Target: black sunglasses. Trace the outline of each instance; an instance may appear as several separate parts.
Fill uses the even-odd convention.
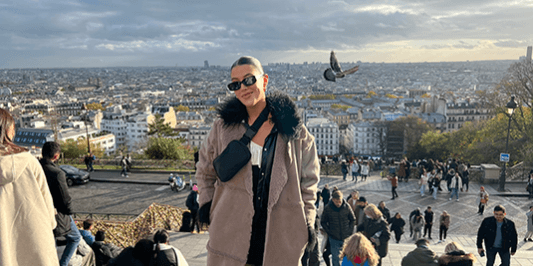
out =
[[[241,88],[241,84],[243,84],[246,86],[250,86],[256,83],[258,79],[259,78],[263,76],[265,74],[261,74],[261,75],[254,76],[250,76],[245,78],[241,81],[236,81],[231,83],[227,85],[228,90],[232,91],[236,91],[240,89]]]

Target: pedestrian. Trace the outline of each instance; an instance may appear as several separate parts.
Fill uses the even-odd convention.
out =
[[[423,215],[421,214],[418,215],[413,217],[411,222],[413,227],[413,240],[415,241],[421,238],[423,229],[425,224],[425,220]]]
[[[213,124],[207,137],[200,148],[196,174],[199,191],[199,210],[200,222],[209,224],[209,240],[206,266],[219,265],[248,264],[269,266],[274,265],[296,265],[300,263],[304,248],[313,246],[316,239],[314,224],[316,213],[315,203],[320,166],[314,139],[302,122],[295,103],[283,92],[273,92],[266,96],[266,92],[269,78],[256,58],[246,56],[238,59],[230,68],[231,82],[226,88],[234,94],[218,106],[217,110],[219,117]],[[230,165],[240,170],[234,174],[225,172],[229,165],[220,165],[216,162],[242,162],[246,159],[239,153],[230,153],[241,150],[240,145],[231,145],[231,141],[245,142],[250,133],[248,126],[259,129],[249,144],[252,156],[242,167],[238,164]],[[261,124],[253,125],[256,120],[265,122]],[[214,167],[214,163],[219,166],[218,171]],[[230,238],[232,243],[228,245]]]
[[[435,170],[431,171],[435,174],[433,174],[431,180],[428,181],[428,186],[429,186],[432,193],[432,195],[435,200],[437,199],[437,195],[440,184],[440,180],[441,174],[440,172],[436,173],[435,172]]]
[[[363,163],[362,163],[361,167],[361,171],[362,181],[366,181],[367,177],[368,177],[370,168],[369,165],[368,161],[367,161]]]
[[[409,216],[410,232],[410,237],[414,236],[413,235],[413,217],[417,216],[421,214],[421,212],[420,208],[417,208],[411,212]]]
[[[197,233],[201,233],[201,230],[200,225],[198,220],[199,200],[198,202],[199,195],[199,191],[197,185],[193,185],[192,191],[191,191],[186,200],[186,206],[190,212],[191,213],[192,223],[191,233],[194,233],[194,229],[196,226],[197,232]]]
[[[404,257],[403,257],[401,262],[401,266],[437,266],[439,257],[434,251],[429,248],[429,241],[425,239],[420,239],[415,242],[417,248],[410,252]]]
[[[450,242],[452,243],[447,244],[444,251],[446,253],[438,259],[439,266],[473,266],[476,261],[475,256],[471,253],[466,253],[463,247],[459,243],[455,242]]]
[[[533,170],[531,170],[529,174],[528,183],[527,181],[526,187],[527,192],[528,190],[529,196],[528,194],[528,199],[532,199],[533,197]]]
[[[526,213],[527,221],[527,230],[526,234],[524,238],[524,242],[528,241],[533,242],[533,238],[532,240],[533,234],[533,205],[531,206],[529,206],[529,212]]]
[[[501,266],[510,266],[510,256],[515,255],[517,247],[517,231],[514,222],[504,217],[507,215],[505,209],[501,204],[494,207],[494,216],[485,218],[482,222],[478,230],[476,243],[479,254],[483,254],[485,251],[482,244],[485,243],[487,259],[486,266],[493,266],[496,254],[499,254],[501,261]]]
[[[321,194],[323,202],[324,207],[329,203],[331,195],[331,193],[329,189],[329,185],[327,184],[325,184],[322,190]]]
[[[424,212],[425,225],[424,226],[424,232],[423,237],[427,237],[425,236],[428,235],[428,239],[432,239],[431,234],[432,227],[434,215],[434,213],[431,206],[428,206],[426,210]]]
[[[480,188],[480,192],[478,193],[478,197],[477,201],[478,205],[478,214],[483,215],[484,210],[487,205],[488,205],[489,195],[484,188],[484,186],[481,186]]]
[[[388,222],[389,222],[390,218],[390,210],[386,207],[386,203],[384,201],[380,201],[378,205],[378,209],[380,210],[383,215],[384,220]]]
[[[84,162],[85,162],[87,171],[90,172],[94,171],[93,166],[94,158],[95,158],[92,153],[88,153],[85,157]]]
[[[343,180],[346,181],[346,177],[348,173],[348,165],[346,164],[346,160],[342,160],[341,163],[341,171],[343,175]]]
[[[379,210],[374,204],[370,204],[364,208],[364,212],[367,218],[362,225],[357,228],[359,232],[366,236],[371,242],[375,248],[379,256],[379,261],[378,265],[380,265],[383,257],[387,256],[388,252],[388,244],[390,237],[390,232],[387,221],[385,221],[383,215]]]
[[[71,216],[73,213],[72,200],[69,194],[67,182],[65,173],[56,163],[60,156],[61,152],[61,147],[59,143],[55,142],[45,142],[42,148],[42,158],[40,162],[46,176],[48,185],[54,202],[54,206],[57,211],[56,218],[57,222],[57,226],[53,233],[56,237],[61,236],[66,237],[67,243],[59,262],[60,266],[67,266],[72,257],[75,253],[80,241],[81,241],[82,237],[74,221]]]
[[[333,193],[331,202],[325,207],[321,217],[321,225],[327,234],[331,249],[332,257],[332,266],[340,266],[339,256],[343,245],[344,240],[352,234],[355,223],[355,217],[352,210],[344,200],[341,191],[338,190]]]
[[[398,173],[399,181],[409,182],[408,181],[408,179],[406,175],[406,164],[405,159],[402,159],[399,165]]]
[[[461,172],[462,178],[463,187],[467,189],[464,191],[468,192],[469,190],[469,177],[470,173],[469,170],[471,166],[469,162],[468,165],[467,163],[464,167],[464,169],[462,173]]]
[[[346,240],[342,249],[341,254],[342,262],[342,266],[374,266],[378,265],[379,261],[379,256],[376,251],[372,244],[363,234],[359,233],[355,233]]]
[[[390,219],[391,231],[393,231],[395,234],[396,243],[399,243],[401,239],[401,237],[404,232],[405,220],[402,218],[400,213],[396,213],[395,216]]]
[[[59,265],[53,231],[57,224],[54,215],[54,207],[52,195],[48,187],[46,177],[41,166],[35,157],[24,148],[13,143],[16,132],[14,119],[9,112],[0,108],[0,265],[27,265],[54,266]]]
[[[122,156],[120,163],[121,169],[122,167],[121,176],[123,177],[127,177],[125,178],[129,177],[127,170],[127,168],[128,164],[125,156]]]
[[[450,185],[452,192],[449,199],[450,201],[452,200],[454,195],[456,196],[456,201],[459,201],[459,190],[462,186],[462,183],[461,178],[459,175],[459,173],[455,172],[454,176],[452,178]]]
[[[447,186],[447,190],[450,194],[452,192],[451,187],[451,182],[453,178],[455,175],[455,170],[451,169],[448,169],[446,173],[447,173],[445,177],[446,182]],[[445,165],[444,167],[446,167]]]
[[[359,231],[359,226],[363,224],[363,223],[366,218],[364,210],[368,204],[366,199],[364,196],[360,196],[356,203],[356,208],[355,206],[354,214],[356,219],[356,223],[354,224],[358,227],[354,230],[357,232]]]
[[[352,191],[346,200],[347,204],[351,207],[352,211],[354,211],[354,215],[355,214],[355,210],[357,205],[357,201],[359,198],[359,192],[356,190],[352,190]]]
[[[132,163],[133,163],[131,155],[128,153],[126,157],[126,160],[127,172],[131,172]]]
[[[321,192],[321,190],[317,190],[316,194],[317,196],[315,202],[315,206],[318,211],[320,204],[320,203],[322,199]]]
[[[439,219],[439,239],[438,243],[445,242],[446,242],[447,231],[448,231],[451,221],[451,216],[445,211],[443,211]],[[444,239],[443,237],[444,235]]]
[[[423,169],[423,172],[421,176],[420,177],[419,183],[420,189],[420,193],[422,197],[425,195],[425,191],[428,184],[428,181],[430,177],[430,173],[425,169]]]
[[[387,178],[391,183],[392,198],[390,199],[394,200],[397,197],[399,197],[397,191],[396,192],[398,185],[398,176],[395,174],[387,176]]]
[[[357,161],[357,158],[353,160],[351,164],[352,177],[352,181],[357,182],[357,178],[359,173],[360,167]]]

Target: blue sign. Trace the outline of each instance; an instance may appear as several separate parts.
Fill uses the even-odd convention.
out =
[[[500,156],[500,161],[503,162],[509,162],[510,156],[508,153],[501,153]]]

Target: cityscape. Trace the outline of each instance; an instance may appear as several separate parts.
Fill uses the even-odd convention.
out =
[[[217,116],[215,106],[232,95],[225,87],[230,81],[228,66],[211,66],[207,59],[202,67],[124,67],[102,68],[30,69],[0,69],[0,106],[10,111],[17,120],[17,133],[14,140],[16,144],[29,148],[36,154],[40,154],[40,146],[46,141],[85,138],[88,134],[91,142],[103,149],[106,155],[117,156],[127,152],[142,153],[147,143],[149,126],[158,114],[190,147],[199,147]],[[479,91],[492,91],[505,76],[510,65],[519,60],[531,60],[531,45],[523,57],[516,60],[426,63],[381,63],[347,62],[341,64],[346,68],[359,65],[358,72],[336,82],[326,81],[322,75],[328,64],[314,62],[268,64],[264,68],[269,77],[268,91],[282,91],[290,96],[296,103],[307,127],[315,137],[319,156],[333,156],[345,153],[362,156],[394,157],[387,149],[387,134],[383,122],[411,115],[421,118],[442,132],[450,132],[460,129],[465,122],[491,119],[495,115],[479,95]],[[91,109],[85,107],[95,104],[101,108]]]

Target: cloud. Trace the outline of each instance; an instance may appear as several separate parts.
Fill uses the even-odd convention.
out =
[[[503,41],[498,41],[494,43],[495,46],[500,47],[509,47],[514,48],[527,46],[531,44],[525,41],[507,40]]]

